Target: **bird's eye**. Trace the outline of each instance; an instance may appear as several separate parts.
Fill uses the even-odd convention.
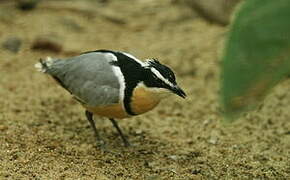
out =
[[[175,75],[173,73],[169,73],[168,76],[170,81],[175,82],[176,78],[175,80]]]

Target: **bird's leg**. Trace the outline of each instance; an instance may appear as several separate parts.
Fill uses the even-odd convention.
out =
[[[113,118],[109,118],[110,122],[111,121],[113,125],[117,130],[122,139],[124,144],[126,147],[131,146],[127,138],[125,137],[118,124]]]
[[[101,146],[99,147],[104,148],[105,146],[105,141],[100,137],[99,133],[96,128],[95,123],[93,119],[93,114],[91,112],[87,111],[85,111],[85,112],[87,119],[89,122],[94,132],[95,136],[95,137],[97,141],[98,146]]]

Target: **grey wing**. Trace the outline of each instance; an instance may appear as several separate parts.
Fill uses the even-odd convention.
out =
[[[78,99],[82,102],[90,106],[107,105],[117,103],[119,102],[119,93],[120,85],[117,77],[115,76],[110,63],[112,56],[107,56],[103,53],[91,52],[92,53],[82,54],[82,55],[65,60],[55,60],[48,68],[46,72],[51,75],[60,82],[61,85],[74,95]]]

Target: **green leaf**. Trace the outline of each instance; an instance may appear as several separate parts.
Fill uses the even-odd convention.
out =
[[[268,92],[273,87],[286,76],[290,74],[290,0],[246,0],[241,6],[239,10],[236,14],[226,43],[222,60],[221,87],[221,99],[224,113],[226,120],[231,121],[236,119],[242,113],[255,108],[263,99]]]

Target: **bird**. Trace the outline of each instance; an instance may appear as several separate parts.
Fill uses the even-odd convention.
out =
[[[145,113],[155,108],[161,100],[168,97],[173,93],[183,98],[186,98],[186,93],[178,86],[174,72],[168,66],[161,64],[156,58],[146,59],[143,61],[138,59],[134,56],[126,52],[101,49],[99,50],[89,51],[73,57],[62,59],[47,57],[45,60],[41,59],[34,65],[37,70],[50,76],[62,87],[70,93],[85,109],[85,116],[93,130],[98,145],[103,147],[106,143],[100,136],[95,124],[94,117],[96,116],[108,118],[119,134],[125,146],[131,145],[127,138],[122,131],[115,119],[119,119],[128,118]]]

